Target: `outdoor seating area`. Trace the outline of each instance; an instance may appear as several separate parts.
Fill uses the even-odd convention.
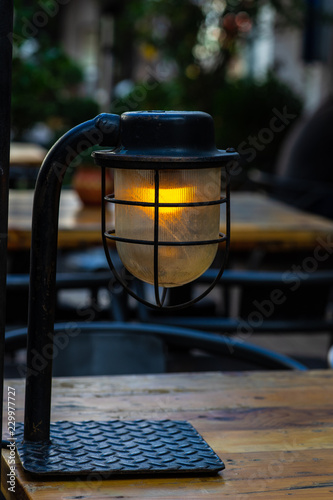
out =
[[[175,0],[83,0],[51,5],[0,0],[0,323],[1,423],[0,500],[48,500],[125,498],[132,499],[235,499],[330,498],[332,494],[333,364],[333,182],[328,153],[332,116],[333,7],[326,2],[270,0],[187,0],[181,4]]]
[[[333,223],[330,219],[301,211],[256,192],[238,191],[231,195],[231,249],[227,268],[212,294],[200,304],[176,314],[156,312],[131,300],[116,282],[109,270],[104,251],[100,246],[100,207],[85,207],[72,189],[65,189],[61,196],[58,241],[56,321],[104,320],[171,325],[215,332],[250,341],[252,336],[264,347],[269,347],[268,333],[280,352],[307,362],[309,367],[323,368],[328,367],[327,359],[332,333],[331,309],[333,273],[328,245],[333,233]],[[11,190],[9,204],[9,246],[13,269],[7,276],[7,330],[26,326],[28,307],[29,273],[15,270],[16,252],[20,256],[19,263],[27,262],[30,245],[33,190]],[[217,273],[213,268],[204,273],[195,283],[181,288],[179,296],[192,298],[197,290],[212,283]],[[147,298],[151,293],[150,287],[131,277],[131,286]],[[108,216],[110,225],[114,223],[114,211],[109,211]],[[169,300],[176,300],[176,291],[171,291]],[[300,347],[300,352],[295,352],[295,341]],[[288,333],[292,341],[288,352]],[[117,265],[121,268],[122,264],[118,258]],[[112,256],[117,259],[115,250]],[[280,334],[280,341],[275,337]]]

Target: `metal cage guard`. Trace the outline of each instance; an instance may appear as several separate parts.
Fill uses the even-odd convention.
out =
[[[107,260],[110,268],[115,277],[128,293],[134,298],[146,306],[156,309],[179,310],[191,306],[206,296],[211,291],[222,276],[228,257],[230,242],[230,174],[228,170],[228,166],[225,167],[226,173],[226,196],[215,201],[205,202],[177,203],[159,203],[159,169],[155,170],[155,203],[128,201],[115,199],[113,195],[106,195],[105,190],[105,167],[102,165],[102,207],[104,205],[102,212],[102,236],[103,244]],[[164,305],[167,289],[163,288],[162,297],[160,299],[158,280],[158,250],[159,246],[191,246],[221,243],[226,242],[224,258],[218,273],[216,277],[206,290],[197,297],[184,303],[168,306]],[[219,238],[207,241],[203,240],[187,242],[182,242],[158,241],[159,227],[159,207],[184,207],[207,206],[226,203],[226,234],[219,233]],[[154,290],[156,305],[137,295],[134,291],[129,288],[126,282],[116,270],[111,258],[107,243],[107,239],[124,242],[131,244],[141,244],[154,246]],[[115,236],[115,230],[106,230],[106,226],[105,207],[106,203],[120,204],[154,208],[154,240],[141,240],[119,237]]]

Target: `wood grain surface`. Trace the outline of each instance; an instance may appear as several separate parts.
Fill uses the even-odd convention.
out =
[[[315,248],[318,244],[318,238],[330,242],[333,235],[333,221],[311,214],[306,213],[276,201],[258,193],[238,192],[231,194],[231,250],[250,250],[260,247],[270,251],[297,250],[306,250]],[[60,206],[58,243],[59,248],[75,248],[101,244],[100,207],[84,206],[72,189],[62,191]],[[31,237],[31,223],[33,194],[33,190],[10,190],[9,203],[9,236],[8,245],[10,250],[29,249]],[[108,227],[114,227],[114,216],[111,206],[108,216]],[[222,204],[221,209],[221,231],[224,232],[225,208]]]
[[[43,147],[39,145],[31,143],[26,143],[12,142],[10,145],[10,164],[12,165],[26,167],[32,167],[39,168],[43,161],[48,151]]]
[[[152,419],[184,419],[190,421],[224,462],[227,468],[214,477],[148,478],[114,480],[98,477],[88,479],[76,478],[64,481],[57,480],[46,482],[34,480],[17,464],[16,496],[10,496],[3,481],[3,492],[7,499],[63,500],[84,499],[104,500],[114,498],[130,499],[189,500],[251,499],[268,500],[287,498],[317,500],[333,498],[333,372],[328,370],[300,372],[203,373],[54,379],[53,388],[52,420],[92,420],[145,418]],[[16,389],[17,421],[23,421],[24,383],[20,379],[5,383],[5,395],[9,384]],[[3,480],[9,468],[5,463]],[[3,452],[4,460],[9,455]]]

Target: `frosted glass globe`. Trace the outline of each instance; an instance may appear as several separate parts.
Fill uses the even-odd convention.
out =
[[[159,207],[159,228],[158,239],[162,242],[191,242],[217,239],[219,235],[220,205],[206,206]],[[221,182],[221,167],[220,168],[159,170],[159,203],[190,203],[220,200]],[[158,246],[158,285],[164,287],[173,287],[182,285],[193,281],[209,268],[215,257],[218,244],[187,246]],[[115,204],[115,224],[116,236],[131,239],[154,241],[154,222],[155,208],[119,204]],[[121,200],[151,203],[155,203],[155,170],[114,169],[115,198]],[[150,284],[154,284],[154,249],[153,245],[122,242],[116,241],[117,250],[126,269],[139,279]]]

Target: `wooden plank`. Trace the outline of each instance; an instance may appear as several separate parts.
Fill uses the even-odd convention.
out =
[[[46,155],[47,150],[41,146],[37,144],[31,143],[26,143],[12,142],[10,146],[10,161],[11,165],[22,166],[30,167],[28,166],[40,167]]]
[[[112,480],[94,476],[87,480],[80,478],[46,481],[38,481],[27,474],[17,465],[18,498],[45,500],[55,500],[75,498],[102,500],[107,498],[148,499],[218,499],[222,498],[272,500],[290,497],[309,500],[330,498],[333,493],[333,371],[323,371],[295,372],[207,373],[131,376],[54,379],[53,388],[52,419],[80,420],[114,418],[163,418],[188,419],[225,462],[227,468],[215,477],[141,478]],[[17,422],[23,419],[24,383],[21,379],[7,382],[16,389],[17,405]],[[4,451],[4,457],[8,457],[8,452]]]
[[[318,243],[318,237],[323,237],[325,241],[332,233],[332,222],[322,217],[301,211],[291,206],[279,202],[259,193],[236,192],[231,195],[231,227],[232,233],[231,248],[239,248],[250,249],[254,244],[268,248],[273,251],[299,249],[307,249],[314,248]]]
[[[333,232],[333,222],[322,217],[300,211],[257,193],[236,192],[232,194],[231,203],[231,250],[250,250],[256,247],[261,247],[272,251],[295,250],[310,250],[319,245],[321,240],[330,243]],[[101,244],[100,227],[100,207],[84,207],[73,190],[63,190],[61,197],[59,223],[59,236],[58,241],[59,247],[71,248],[89,244]],[[9,249],[30,248],[30,233],[33,195],[33,191],[23,191],[11,190],[9,200]],[[110,206],[108,226],[113,227],[114,223],[112,208]],[[221,231],[225,231],[224,222],[224,208],[222,204]]]
[[[287,408],[291,406],[299,423],[299,416],[303,409],[311,409],[313,416],[318,409],[318,420],[321,421],[322,415],[329,416],[329,411],[332,406],[332,401],[327,394],[332,394],[331,371],[319,370],[304,372],[293,372],[293,383],[290,384],[290,372],[255,372],[244,375],[225,374],[217,372],[205,373],[156,375],[152,376],[85,377],[65,379],[61,378],[53,378],[53,390],[57,395],[57,404],[53,406],[53,419],[61,418],[64,408],[68,409],[66,418],[74,419],[70,410],[85,411],[90,418],[98,402],[99,413],[108,417],[120,413],[127,417],[136,414],[144,416],[153,412],[157,414],[167,410],[173,414],[186,412],[188,416],[193,412],[204,413],[207,409],[212,422],[218,410],[218,417],[228,421],[233,418],[234,425],[241,425],[245,413],[263,410],[272,421],[272,414],[276,409],[283,419]],[[21,403],[17,408],[21,417],[23,407],[24,381],[18,379],[7,383],[13,383]],[[308,417],[303,414],[303,422]],[[252,419],[249,415],[248,422]]]
[[[139,499],[145,498],[172,499],[211,499],[232,498],[255,498],[280,499],[289,496],[308,499],[321,498],[329,498],[333,490],[332,465],[332,456],[322,454],[321,450],[313,455],[307,454],[302,455],[282,453],[278,455],[271,454],[239,455],[232,454],[226,461],[227,469],[215,477],[145,478],[139,478],[108,480],[107,475],[100,476],[93,473],[88,480],[78,477],[72,480],[59,481],[55,480],[46,483],[29,478],[29,483],[26,488],[28,496],[22,498],[41,500],[56,500],[73,498],[94,499],[118,498]],[[28,477],[18,465],[17,476],[19,481],[23,482]],[[323,461],[326,461],[326,466],[323,470]]]

